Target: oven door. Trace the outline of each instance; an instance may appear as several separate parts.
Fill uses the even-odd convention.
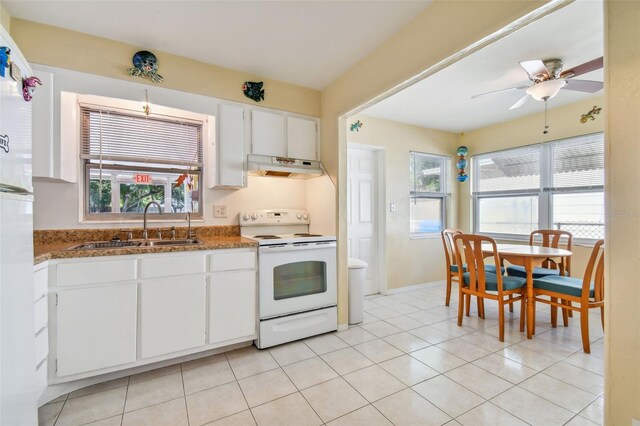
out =
[[[294,244],[286,245],[262,246],[259,249],[259,270],[260,318],[263,319],[330,306],[336,305],[337,299],[336,242],[327,243]]]

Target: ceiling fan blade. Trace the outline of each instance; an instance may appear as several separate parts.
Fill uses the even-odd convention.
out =
[[[504,89],[488,92],[474,95],[470,98],[473,99],[487,95],[500,93],[510,91],[517,90],[521,90],[525,89],[530,86],[518,86],[520,87],[515,87]]]
[[[512,110],[520,107],[529,99],[529,95],[527,94],[524,95],[524,96],[520,98],[517,102],[510,107],[509,110]]]
[[[603,82],[587,80],[575,80],[571,79],[567,80],[567,84],[562,88],[568,90],[590,93],[594,93],[597,92],[603,88]]]
[[[592,71],[603,68],[603,57],[600,57],[587,62],[565,71],[560,74],[560,78],[573,78]]]
[[[529,77],[532,81],[539,80],[542,78],[545,79],[549,77],[549,73],[543,62],[540,60],[532,60],[528,61],[523,61],[519,63],[522,68],[528,73]]]

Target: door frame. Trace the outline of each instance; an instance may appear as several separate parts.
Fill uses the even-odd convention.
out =
[[[349,149],[353,149],[373,152],[376,160],[376,174],[375,178],[377,187],[376,194],[376,205],[374,209],[376,216],[376,224],[374,229],[375,235],[376,253],[378,260],[377,264],[373,272],[378,274],[378,289],[380,294],[387,295],[386,243],[386,175],[385,171],[386,161],[386,152],[384,147],[357,143],[348,142],[347,147],[347,157]],[[347,236],[348,234],[348,225],[347,223]],[[370,269],[373,266],[369,265]]]

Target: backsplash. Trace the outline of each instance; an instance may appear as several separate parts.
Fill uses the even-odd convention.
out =
[[[128,232],[132,232],[133,239],[138,239],[142,238],[142,227],[130,228],[107,229],[103,228],[67,229],[45,230],[34,230],[33,236],[34,240],[34,244],[50,244],[70,242],[99,241],[107,241],[112,239],[116,236],[123,240],[127,240]],[[229,225],[225,226],[192,226],[192,231],[196,237],[235,236],[240,236],[240,229],[239,225]],[[156,238],[156,232],[161,229],[163,239],[170,239],[170,227],[153,227],[149,229],[149,238]],[[176,239],[187,238],[187,227],[176,227]]]

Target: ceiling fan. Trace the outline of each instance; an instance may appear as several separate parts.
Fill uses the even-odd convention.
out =
[[[533,84],[494,91],[475,95],[470,98],[473,99],[482,96],[516,90],[526,90],[526,94],[508,109],[512,110],[520,107],[531,97],[540,101],[546,101],[554,97],[561,89],[568,90],[591,93],[595,93],[603,88],[603,83],[598,81],[584,80],[573,80],[573,78],[601,68],[603,67],[603,56],[589,61],[568,70],[562,72],[563,61],[559,59],[535,60],[523,61],[518,64],[527,72],[529,78]]]

